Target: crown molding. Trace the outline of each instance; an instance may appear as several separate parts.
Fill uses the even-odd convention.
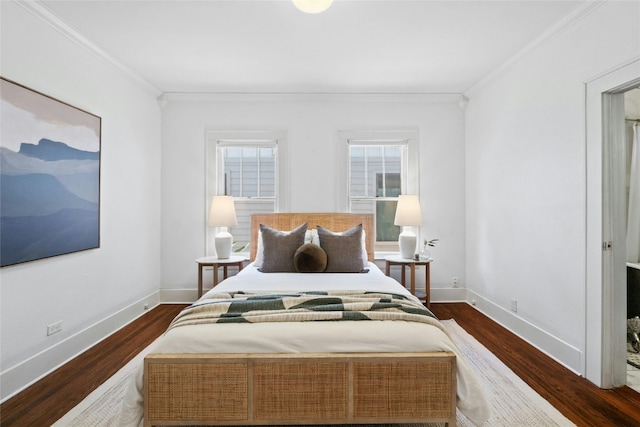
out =
[[[561,19],[537,37],[522,49],[478,81],[468,89],[464,91],[464,95],[468,95],[472,92],[494,80],[503,73],[520,60],[539,47],[547,43],[567,31],[609,0],[588,0],[581,3],[570,11]]]
[[[465,97],[461,94],[455,93],[361,93],[299,92],[244,93],[238,92],[165,92],[161,97],[168,102],[179,101],[238,102],[245,102],[250,101],[254,102],[293,101],[322,102],[400,102],[405,103],[409,102],[426,103],[459,103]]]
[[[40,19],[58,32],[97,57],[113,66],[122,72],[138,84],[142,88],[155,96],[161,95],[162,91],[125,65],[110,55],[102,49],[93,43],[69,25],[56,16],[51,10],[36,0],[16,0],[15,3],[22,7],[33,15]]]

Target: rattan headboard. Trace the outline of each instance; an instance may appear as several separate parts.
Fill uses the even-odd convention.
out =
[[[306,222],[308,225],[308,229],[314,229],[318,224],[334,232],[340,232],[345,231],[358,224],[362,224],[365,231],[365,243],[369,261],[374,261],[373,238],[374,234],[373,225],[373,214],[330,213],[276,213],[272,214],[251,214],[251,247],[250,258],[252,262],[256,258],[259,225],[264,224],[279,230],[290,230]]]

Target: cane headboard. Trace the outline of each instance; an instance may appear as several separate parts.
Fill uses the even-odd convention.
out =
[[[373,223],[373,214],[331,213],[274,213],[272,214],[251,214],[251,245],[250,260],[253,261],[256,257],[258,237],[259,225],[263,224],[276,229],[286,231],[290,230],[306,222],[308,225],[308,229],[314,229],[318,224],[334,232],[343,232],[358,224],[362,224],[365,231],[365,242],[368,259],[374,261],[373,238],[374,234]]]

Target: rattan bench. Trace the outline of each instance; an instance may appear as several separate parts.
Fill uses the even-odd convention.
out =
[[[145,426],[160,425],[275,425],[443,422],[447,425],[456,426],[456,359],[452,352],[433,353],[277,354],[155,354],[146,356],[144,367],[144,414]]]

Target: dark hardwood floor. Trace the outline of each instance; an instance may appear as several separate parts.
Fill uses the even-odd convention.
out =
[[[20,426],[39,427],[50,426],[76,405],[164,332],[173,318],[186,305],[162,305],[155,308],[44,378],[5,402],[0,407],[0,426]]]
[[[472,307],[463,303],[434,303],[431,310],[441,319],[453,319],[497,356],[519,376],[567,417],[579,426],[640,426],[640,394],[626,387],[614,390],[602,390],[553,361],[545,355],[480,313]],[[149,344],[164,331],[172,319],[185,305],[163,305],[156,308],[9,400],[0,406],[0,426],[48,426],[56,421]]]
[[[640,426],[640,394],[627,387],[611,390],[600,389],[587,380],[576,375],[518,337],[497,324],[468,304],[453,303],[449,304],[431,304],[432,311],[441,319],[453,319],[480,342],[544,398],[578,426],[621,426],[635,427]]]

